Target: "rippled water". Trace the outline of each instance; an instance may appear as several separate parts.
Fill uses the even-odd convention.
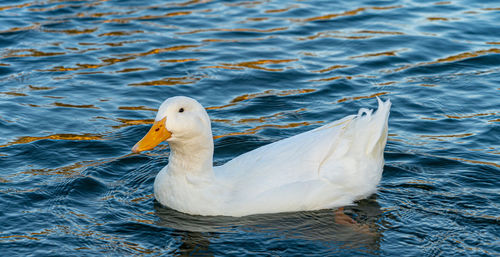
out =
[[[500,2],[483,0],[443,1],[389,0],[341,1],[156,1],[82,1],[0,1],[0,218],[0,248],[3,256],[106,255],[176,255],[321,256],[336,255],[483,256],[500,254],[500,179]],[[336,225],[332,210],[252,216],[241,218],[189,216],[161,206],[152,197],[155,174],[168,162],[168,148],[166,144],[146,154],[131,154],[130,149],[149,128],[158,106],[166,97],[185,94],[198,99],[207,109],[212,118],[215,141],[215,163],[221,164],[244,152],[354,113],[361,107],[376,107],[375,95],[393,102],[383,179],[377,194],[346,209],[346,213],[358,222],[357,226]]]

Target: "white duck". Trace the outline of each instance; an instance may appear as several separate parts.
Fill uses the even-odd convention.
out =
[[[157,200],[162,204],[181,212],[197,215],[211,215],[242,216],[254,214],[314,210],[339,207],[351,204],[374,193],[381,178],[384,163],[383,154],[387,139],[388,119],[391,102],[378,100],[379,108],[374,114],[372,110],[362,109],[356,115],[352,115],[317,128],[261,147],[239,156],[221,166],[213,167],[213,155],[214,147],[210,119],[202,105],[192,98],[179,96],[166,99],[161,105],[152,128],[132,149],[133,153],[149,150],[165,140],[169,143],[171,151],[168,165],[163,168],[156,177],[154,184],[154,193]]]

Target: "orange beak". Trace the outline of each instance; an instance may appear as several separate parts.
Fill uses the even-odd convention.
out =
[[[171,137],[172,133],[165,128],[165,123],[166,117],[159,121],[155,121],[153,125],[149,131],[140,141],[136,143],[132,149],[132,152],[139,153],[143,151],[150,150],[162,142]]]

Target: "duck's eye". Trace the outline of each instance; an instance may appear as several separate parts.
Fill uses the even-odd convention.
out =
[[[184,112],[184,110],[185,109],[181,108],[179,110],[180,113]]]

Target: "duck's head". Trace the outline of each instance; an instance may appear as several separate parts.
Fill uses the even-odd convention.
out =
[[[197,140],[206,137],[212,138],[210,120],[208,115],[202,105],[192,98],[181,96],[175,96],[167,99],[161,104],[153,125],[147,134],[132,148],[132,152],[137,153],[152,149],[159,144],[164,141],[171,143],[178,142],[188,142],[191,140]]]

